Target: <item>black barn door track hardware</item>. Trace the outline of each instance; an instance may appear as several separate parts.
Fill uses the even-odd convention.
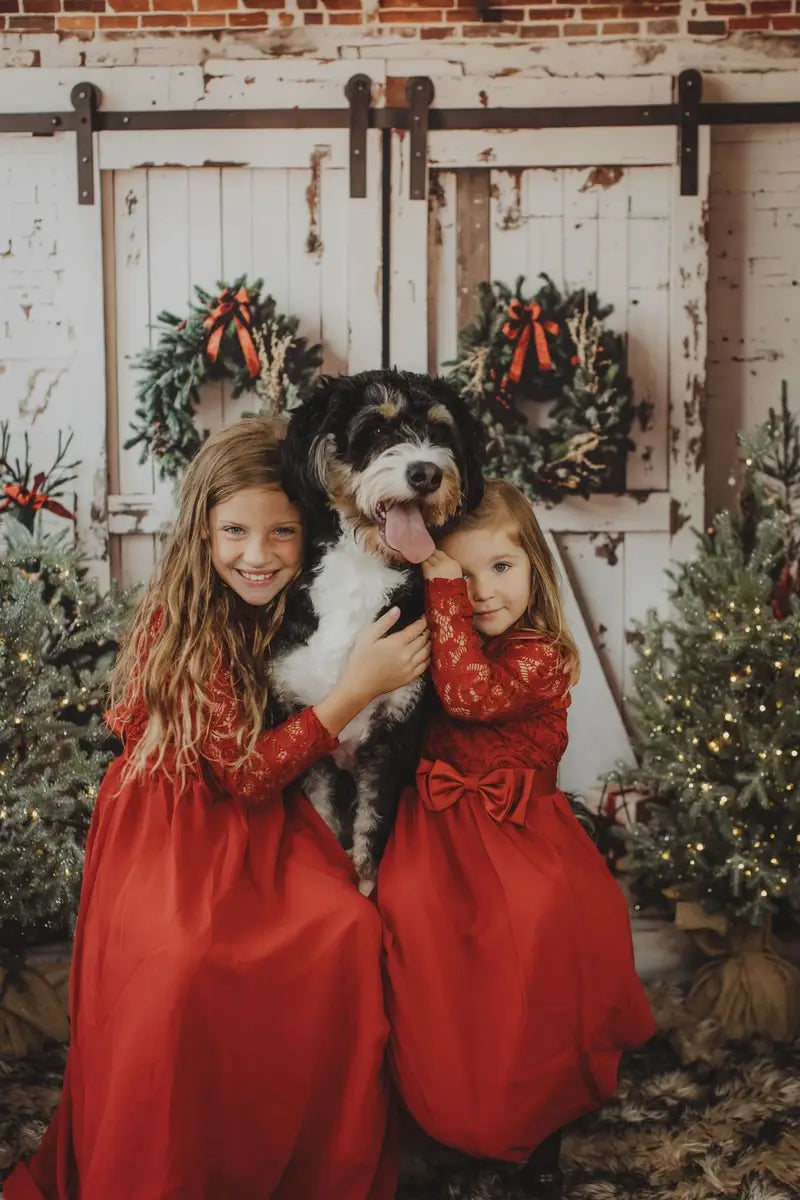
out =
[[[353,75],[344,88],[348,107],[333,108],[148,110],[125,112],[103,110],[101,90],[89,82],[77,84],[71,91],[72,112],[0,113],[0,133],[27,133],[38,136],[74,131],[76,139],[78,203],[86,206],[94,203],[94,133],[125,130],[298,129],[349,129],[350,196],[357,199],[367,196],[367,130],[408,130],[410,147],[410,199],[425,200],[428,159],[428,132],[452,130],[515,130],[519,129],[675,126],[678,132],[681,196],[697,195],[699,126],[800,122],[800,101],[737,103],[702,103],[702,74],[691,68],[680,73],[675,82],[675,103],[650,105],[442,108],[433,107],[434,83],[427,76],[410,77],[406,87],[407,106],[376,108],[371,104],[371,80],[366,74]]]

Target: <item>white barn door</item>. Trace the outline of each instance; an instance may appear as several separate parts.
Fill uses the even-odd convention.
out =
[[[619,760],[632,761],[624,699],[632,666],[631,623],[663,600],[668,562],[692,551],[691,530],[703,521],[702,412],[705,359],[707,248],[704,232],[708,173],[708,130],[701,130],[699,196],[680,197],[676,131],[672,128],[453,132],[429,134],[428,204],[409,200],[409,140],[395,134],[393,146],[392,217],[391,358],[399,368],[437,371],[456,356],[458,330],[473,319],[477,285],[482,279],[502,281],[510,286],[524,273],[528,292],[537,290],[539,272],[546,272],[563,291],[586,287],[615,307],[607,325],[627,337],[628,365],[637,400],[649,400],[653,415],[646,431],[634,426],[626,495],[567,499],[553,508],[536,509],[560,565],[568,615],[582,654],[582,679],[574,693],[570,719],[570,747],[562,765],[561,786],[586,791]],[[532,422],[546,420],[546,406],[537,404],[527,410]]]
[[[264,291],[274,296],[281,311],[299,317],[301,334],[324,347],[323,370],[353,372],[381,363],[380,157],[377,132],[368,134],[368,198],[349,198],[348,134],[346,130],[202,131],[101,134],[99,150],[103,209],[109,433],[109,526],[112,575],[127,584],[147,580],[155,562],[158,532],[174,518],[173,485],[160,481],[154,461],[139,462],[140,448],[124,449],[136,408],[136,355],[157,338],[156,317],[163,310],[186,313],[195,283],[209,292],[241,275],[264,279]],[[218,383],[205,387],[197,417],[199,428],[212,432],[255,405],[252,394],[233,401],[225,385]]]

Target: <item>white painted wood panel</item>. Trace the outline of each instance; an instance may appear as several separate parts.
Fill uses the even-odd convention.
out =
[[[428,217],[426,203],[410,200],[409,158],[410,144],[408,137],[399,133],[393,133],[390,225],[391,251],[390,267],[391,295],[389,316],[391,365],[400,369],[425,372],[428,368]]]
[[[603,164],[634,165],[657,165],[675,161],[677,140],[675,129],[667,127],[644,129],[618,127],[605,129],[550,129],[507,131],[434,131],[429,134],[429,164],[438,169],[478,166],[517,168],[521,165],[546,167],[554,165],[581,167],[597,163],[600,152]]]
[[[586,287],[615,308],[606,323],[626,340],[635,397],[653,406],[648,429],[631,431],[637,447],[628,458],[628,495],[565,500],[551,509],[537,507],[537,516],[557,547],[565,583],[565,601],[585,665],[570,719],[573,742],[561,773],[568,787],[592,787],[596,776],[630,754],[623,697],[629,685],[633,653],[627,623],[664,600],[663,572],[671,556],[686,552],[680,536],[685,513],[696,513],[703,486],[696,460],[700,408],[685,401],[698,396],[704,347],[706,249],[702,240],[703,198],[680,198],[675,140],[661,131],[565,131],[563,143],[540,142],[536,133],[494,133],[490,144],[475,134],[448,134],[447,146],[431,136],[430,164],[436,180],[427,227],[428,254],[412,253],[422,237],[421,206],[407,200],[406,146],[399,135],[394,142],[393,235],[392,350],[402,347],[402,365],[417,364],[423,329],[428,329],[428,361],[432,370],[451,358],[458,311],[463,309],[464,264],[459,262],[458,207],[450,202],[459,189],[459,170],[470,171],[470,188],[476,188],[475,167],[483,162],[490,183],[488,261],[479,248],[472,270],[512,287],[522,273],[529,293],[537,289],[539,273],[546,272],[562,291]],[[547,420],[547,406],[531,403],[525,409],[534,426]],[[708,158],[699,165],[705,188]]]
[[[430,251],[428,287],[428,368],[435,373],[444,373],[447,369],[444,364],[456,360],[458,334],[457,309],[452,300],[457,288],[457,233],[456,176],[454,172],[437,173],[430,186],[428,244]]]
[[[171,166],[132,167],[140,148],[126,142],[128,165],[112,172],[113,219],[106,233],[107,252],[114,260],[109,330],[114,386],[108,392],[116,401],[118,491],[109,496],[109,528],[122,544],[117,557],[125,583],[146,577],[156,558],[156,536],[173,516],[175,504],[173,482],[159,480],[151,461],[139,466],[137,450],[123,450],[135,412],[136,373],[131,360],[158,336],[156,321],[159,312],[186,313],[195,283],[210,292],[241,275],[262,279],[284,312],[299,317],[301,335],[324,346],[324,368],[329,371],[354,371],[380,363],[382,293],[380,283],[380,163],[377,132],[368,135],[369,193],[365,200],[350,201],[348,171],[341,166],[347,131],[336,132],[335,145],[316,131],[292,131],[291,153],[286,153],[288,140],[265,133],[243,139],[259,163],[270,161],[270,166],[193,166],[195,154],[178,133],[162,156]],[[195,422],[205,435],[234,420],[256,403],[252,393],[232,400],[230,383],[209,383],[203,390]]]

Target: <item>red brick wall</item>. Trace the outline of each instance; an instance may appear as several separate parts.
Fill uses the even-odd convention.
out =
[[[299,26],[352,27],[352,31],[388,32],[431,41],[459,37],[538,39],[557,38],[614,38],[690,36],[719,36],[741,30],[779,32],[800,30],[800,0],[699,0],[695,3],[677,0],[629,0],[567,4],[562,0],[535,0],[534,4],[515,0],[478,0],[472,5],[463,0],[376,0],[328,0],[0,0],[0,29],[22,32],[54,32],[89,37],[96,31],[260,29]]]

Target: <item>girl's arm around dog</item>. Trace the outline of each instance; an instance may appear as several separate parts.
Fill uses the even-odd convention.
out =
[[[532,714],[542,707],[565,699],[569,684],[560,653],[541,636],[527,632],[507,634],[485,647],[473,626],[473,610],[463,578],[439,577],[425,580],[426,614],[431,635],[431,672],[437,693],[446,711],[460,720],[482,722],[515,718]]]

